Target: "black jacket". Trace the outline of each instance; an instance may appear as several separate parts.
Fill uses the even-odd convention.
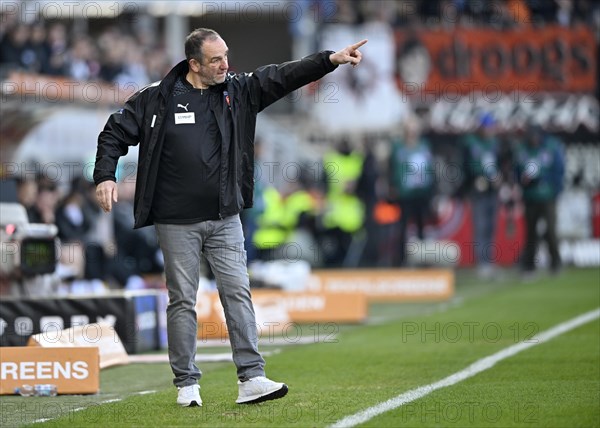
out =
[[[221,218],[236,214],[252,206],[254,179],[254,139],[257,113],[294,90],[320,78],[336,68],[329,60],[330,50],[305,57],[301,60],[260,67],[252,73],[230,74],[221,86],[223,94],[211,98],[211,108],[215,113],[222,139],[220,193],[220,205],[219,210]],[[150,213],[164,136],[163,126],[167,103],[177,78],[188,70],[188,63],[184,60],[174,67],[163,80],[145,87],[129,98],[124,107],[111,115],[99,137],[93,178],[96,185],[108,180],[116,181],[115,172],[119,157],[126,155],[129,147],[140,143],[134,206],[135,228],[153,224]],[[191,187],[201,183],[190,183]]]

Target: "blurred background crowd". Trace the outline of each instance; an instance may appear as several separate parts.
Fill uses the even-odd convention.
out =
[[[15,76],[27,75],[53,82],[89,82],[135,89],[162,78],[180,58],[184,35],[197,26],[214,27],[231,46],[231,71],[249,71],[263,63],[289,60],[320,48],[335,49],[345,46],[346,34],[384,34],[364,47],[365,64],[355,77],[339,73],[268,110],[257,132],[257,167],[255,207],[242,213],[249,262],[280,260],[303,261],[316,268],[433,266],[437,265],[475,267],[483,278],[496,278],[498,266],[518,266],[525,278],[542,265],[557,275],[564,264],[575,263],[575,242],[599,238],[600,142],[598,138],[598,80],[597,51],[600,23],[599,3],[589,0],[459,0],[338,1],[300,0],[279,3],[273,16],[261,16],[260,2],[237,2],[235,7],[208,2],[134,2],[136,9],[89,16],[43,16],[48,2],[14,2],[0,10],[0,77],[13,91],[3,90],[2,178],[16,180],[16,195],[32,223],[56,224],[62,248],[56,273],[64,287],[129,288],[151,287],[161,283],[162,261],[153,228],[132,229],[135,173],[122,165],[118,203],[111,214],[102,213],[96,202],[88,168],[99,127],[85,125],[84,116],[101,125],[114,105],[99,105],[85,100],[47,101]],[[452,103],[443,90],[409,98],[406,73],[427,69],[450,81],[444,70],[443,52],[430,50],[430,34],[452,35],[456,32],[502,32],[537,31],[544,35],[540,62],[574,61],[558,68],[569,74],[574,66],[591,83],[581,90],[570,76],[548,83],[532,103],[481,102],[481,92],[460,93],[441,121],[441,107]],[[86,146],[70,174],[49,174],[48,163],[61,164],[62,133],[75,132],[76,147]],[[59,131],[32,132],[60,109],[70,109]],[[573,45],[551,45],[553,34],[572,34]],[[481,50],[497,73],[504,58]],[[407,46],[430,51],[428,56],[401,56]],[[522,54],[534,64],[538,54],[534,46]],[[575,47],[582,30],[587,46]],[[456,106],[467,98],[471,105],[465,110]],[[178,12],[177,7],[190,7],[187,15]],[[394,85],[394,98],[384,84]],[[427,102],[431,95],[444,103]],[[503,76],[489,72],[496,82]],[[377,123],[390,115],[386,125]],[[381,105],[381,112],[368,104]]]
[[[131,19],[132,25],[115,24],[108,19],[97,19],[98,22],[67,21],[63,19],[38,19],[28,22],[10,8],[5,7],[0,20],[0,63],[3,71],[15,69],[47,75],[68,77],[80,80],[98,80],[108,83],[144,85],[162,78],[176,59],[168,55],[165,39],[159,35],[160,25],[143,15]],[[315,4],[307,6],[320,9],[318,23],[324,26],[334,24],[360,25],[371,22],[382,22],[394,28],[419,27],[430,29],[462,27],[479,27],[499,29],[531,27],[540,28],[555,24],[569,28],[583,25],[593,27],[597,34],[600,19],[597,4],[591,0],[475,0],[412,0],[380,1],[364,0],[312,1],[299,2]],[[37,10],[45,8],[44,2],[37,2]],[[36,6],[30,6],[30,11],[36,11]],[[16,5],[20,2],[6,2]]]

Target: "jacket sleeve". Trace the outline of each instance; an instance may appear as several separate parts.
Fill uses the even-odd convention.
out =
[[[258,113],[259,112],[291,92],[309,83],[317,80],[338,67],[329,61],[329,56],[334,51],[324,51],[304,57],[300,60],[292,61],[276,65],[268,65],[259,68],[249,75],[249,86],[252,102]]]
[[[143,89],[128,99],[124,107],[111,114],[102,132],[99,134],[97,148],[93,178],[96,185],[108,180],[116,181],[116,169],[119,158],[127,154],[129,147],[139,143],[141,126],[143,118],[144,107],[142,94],[144,90]]]

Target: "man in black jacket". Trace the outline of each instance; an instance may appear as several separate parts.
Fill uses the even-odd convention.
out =
[[[169,301],[167,319],[169,358],[179,392],[177,402],[183,406],[201,406],[198,381],[202,375],[194,363],[196,348],[197,326],[195,307],[201,253],[205,255],[216,278],[237,369],[239,394],[236,403],[254,403],[283,397],[288,389],[286,385],[265,378],[264,361],[257,348],[257,335],[254,310],[252,306],[239,212],[252,206],[255,126],[257,113],[292,91],[329,73],[341,64],[359,65],[362,56],[358,49],[366,39],[337,52],[325,51],[283,64],[263,66],[252,73],[228,74],[228,46],[214,30],[199,28],[189,34],[185,43],[186,59],[174,67],[162,81],[147,86],[131,97],[122,109],[111,115],[99,137],[94,176],[98,201],[105,211],[110,211],[117,198],[115,171],[119,157],[126,154],[129,146],[140,144],[134,211],[136,228],[154,224],[164,256]]]

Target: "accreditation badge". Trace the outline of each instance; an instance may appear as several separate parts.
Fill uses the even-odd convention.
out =
[[[194,124],[195,122],[195,113],[193,112],[187,112],[185,113],[175,113],[174,115],[175,119],[175,123],[176,125],[181,124]]]

